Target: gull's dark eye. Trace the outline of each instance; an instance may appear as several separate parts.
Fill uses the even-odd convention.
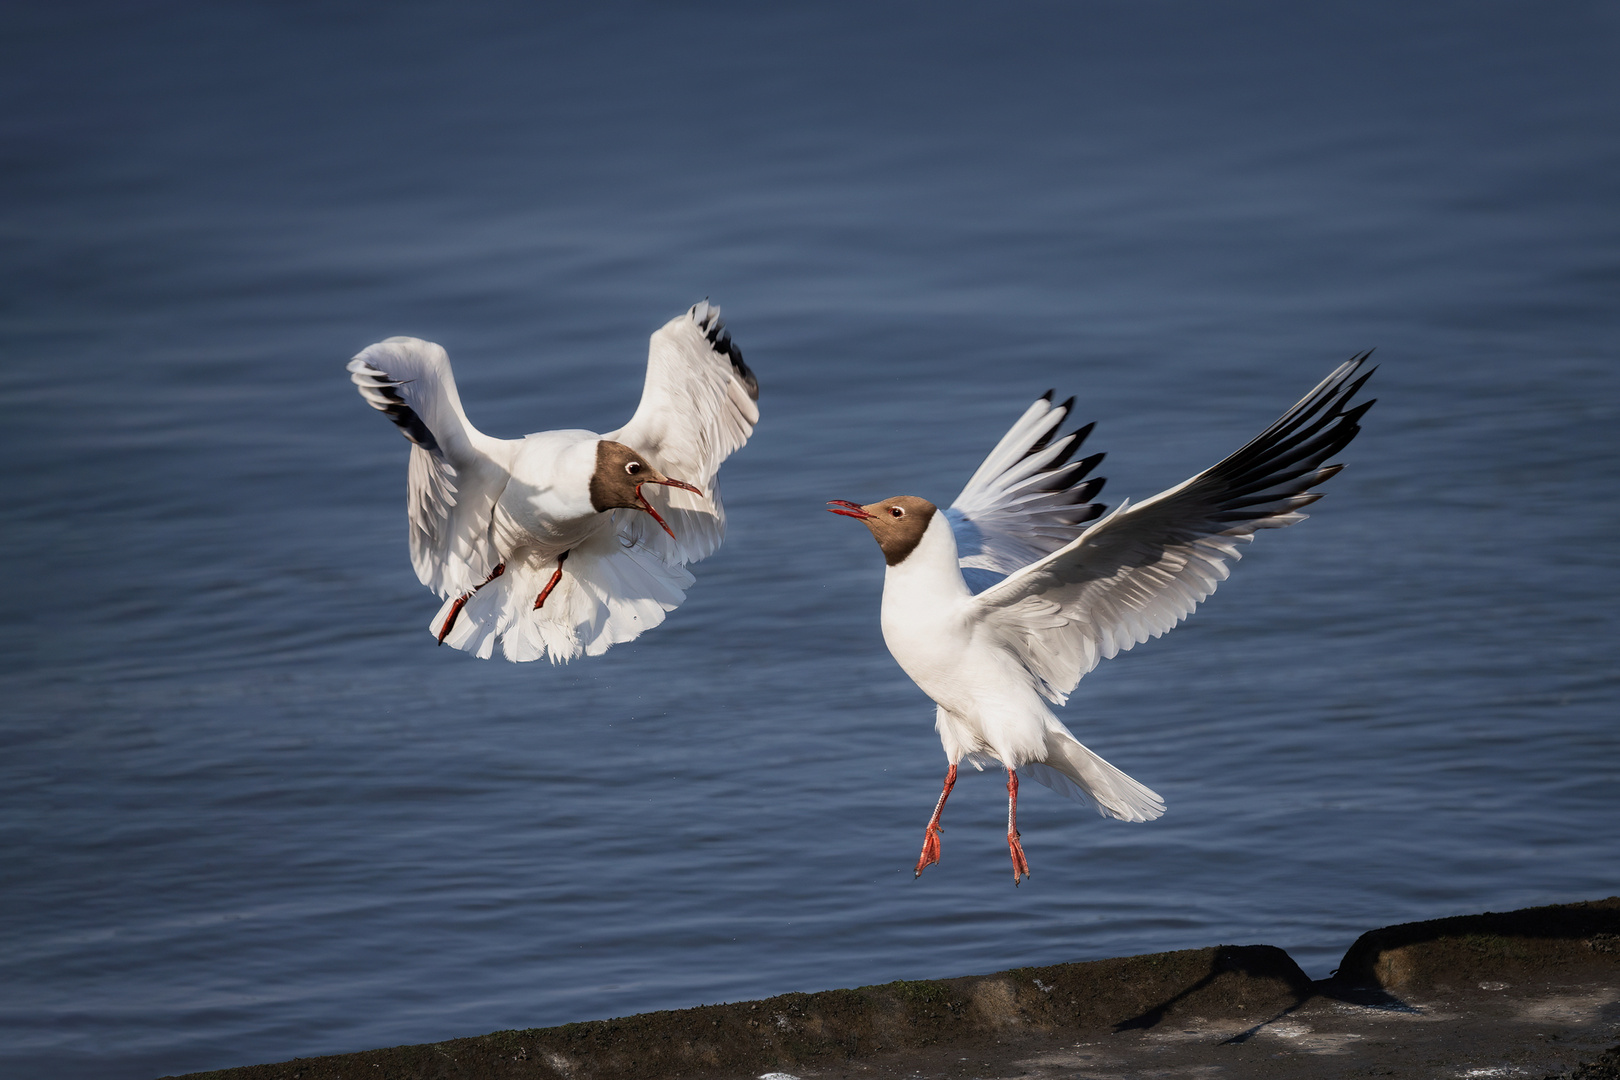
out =
[[[632,460],[625,467],[626,474],[634,475],[640,472],[643,467],[641,463]]]
[[[892,506],[890,510],[891,515],[896,518],[900,518],[904,516],[905,512],[903,508],[899,506]]]

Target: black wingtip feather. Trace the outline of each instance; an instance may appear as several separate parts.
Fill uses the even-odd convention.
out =
[[[1061,415],[1053,416],[1049,415],[1050,425],[1024,452],[1019,459],[1023,460],[1043,451],[1048,447],[1062,419]]]
[[[1321,464],[1344,449],[1360,431],[1359,422],[1377,399],[1348,404],[1377,368],[1358,373],[1357,368],[1371,354],[1370,350],[1353,357],[1261,434],[1208,472],[1222,484],[1218,511],[1211,519],[1224,522],[1252,521],[1291,512],[1318,500],[1321,493],[1306,492],[1305,488],[1335,476],[1343,466]],[[1286,499],[1292,500],[1287,508],[1254,509]]]
[[[758,402],[759,391],[757,378],[745,362],[740,349],[733,341],[730,334],[716,308],[711,307],[703,319],[696,319],[697,306],[693,306],[690,312],[704,336],[717,353],[727,357],[735,373],[744,385],[753,401]]]
[[[1343,372],[1335,382],[1332,375],[1258,436],[1220,464],[1236,483],[1251,474],[1269,472],[1303,458],[1324,444],[1323,431],[1331,431],[1324,441],[1343,440],[1323,451],[1319,461],[1343,447],[1359,430],[1355,423],[1373,402],[1367,402],[1345,412],[1342,407],[1372,373],[1351,380],[1358,358],[1341,365]]]
[[[1352,425],[1358,425],[1360,420],[1364,415],[1378,399],[1374,398],[1360,404],[1342,414],[1346,421]]]
[[[372,388],[391,403],[380,410],[398,427],[409,441],[431,452],[437,452],[439,448],[436,438],[422,419],[402,398],[393,387],[382,385]]]
[[[1102,490],[1106,483],[1106,477],[1096,477],[1079,484],[1069,490],[1075,504],[1088,503]]]
[[[1062,469],[1080,448],[1084,440],[1084,435],[1080,429],[1065,436],[1067,443],[1061,452],[1047,465],[1047,469],[1054,472]]]
[[[1099,452],[1082,459],[1073,466],[1074,471],[1069,479],[1071,483],[1079,481],[1085,477],[1105,459],[1107,453]]]
[[[734,371],[738,377],[743,383],[753,401],[757,402],[759,397],[759,388],[756,376],[744,361],[741,351],[730,339],[728,334],[725,340],[723,351],[730,361]]]

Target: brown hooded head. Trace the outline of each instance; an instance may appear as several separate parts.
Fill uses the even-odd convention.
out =
[[[862,506],[837,499],[829,507],[829,512],[855,518],[867,525],[882,549],[888,566],[898,565],[914,550],[922,538],[937,508],[930,502],[919,497],[901,496]]]
[[[641,494],[641,485],[650,483],[679,488],[701,495],[701,491],[690,484],[666,476],[646,461],[645,457],[623,444],[604,439],[598,442],[595,467],[589,483],[589,494],[593,508],[598,512],[620,509],[638,509],[649,513],[673,539],[674,533]]]

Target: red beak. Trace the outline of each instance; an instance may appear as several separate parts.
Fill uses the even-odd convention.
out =
[[[638,484],[636,489],[641,508],[651,515],[660,526],[672,539],[676,539],[675,535],[664,520],[641,494],[642,484]],[[661,480],[644,481],[677,488],[702,496],[701,490],[694,486],[682,481],[668,478]]]
[[[867,512],[858,504],[842,500],[831,500],[829,504],[829,512],[862,520],[869,519],[875,516]]]
[[[682,481],[670,478],[662,480],[649,481],[654,483],[677,488],[691,492],[700,496],[703,494],[700,489],[692,485]]]

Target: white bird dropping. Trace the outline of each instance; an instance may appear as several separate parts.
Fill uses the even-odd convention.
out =
[[[548,430],[515,441],[488,437],[472,426],[464,414],[445,350],[431,342],[398,336],[363,349],[346,367],[365,401],[394,421],[411,443],[407,502],[412,562],[421,582],[445,600],[428,628],[439,641],[488,659],[498,639],[507,660],[566,662],[583,652],[593,657],[661,623],[695,580],[684,566],[709,556],[722,542],[725,518],[715,476],[726,458],[745,444],[758,420],[758,383],[721,322],[720,309],[704,301],[653,333],[641,404],[625,426],[604,436],[585,430]]]
[[[1111,514],[1092,500],[1105,481],[1086,478],[1104,455],[1071,461],[1093,425],[1052,441],[1074,400],[1053,406],[1050,393],[1035,402],[1004,436],[943,515],[927,500],[905,495],[865,505],[835,500],[830,512],[863,520],[881,546],[887,565],[880,617],[885,642],[899,665],[937,705],[936,727],[949,763],[941,795],[928,825],[915,873],[940,860],[940,818],[964,757],[977,768],[994,761],[1008,770],[1008,842],[1015,884],[1030,873],[1016,824],[1018,772],[1123,821],[1151,821],[1165,812],[1162,798],[1082,745],[1045,704],[1062,704],[1096,663],[1170,630],[1216,589],[1257,529],[1288,526],[1307,517],[1299,510],[1322,497],[1307,490],[1343,468],[1322,463],[1349,443],[1372,400],[1346,407],[1372,372],[1356,375],[1371,352],[1352,357],[1251,443],[1199,475],[1132,507],[1127,501]]]

